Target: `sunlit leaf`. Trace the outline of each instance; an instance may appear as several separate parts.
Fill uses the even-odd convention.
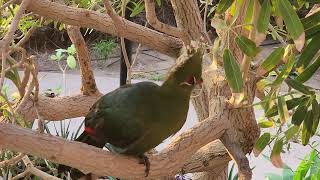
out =
[[[312,111],[308,111],[305,115],[304,121],[302,129],[302,135],[301,133],[302,137],[302,143],[303,145],[307,145],[310,139],[311,135],[313,122],[312,123],[313,118]]]
[[[218,5],[216,9],[216,11],[218,14],[222,14],[223,13],[231,6],[234,1],[235,0],[221,0]]]
[[[309,80],[315,73],[319,68],[320,66],[320,57],[318,57],[317,60],[313,61],[315,62],[313,63],[309,66],[300,74],[296,77],[296,80],[302,83],[303,83]]]
[[[281,139],[277,139],[275,143],[272,150],[270,158],[272,163],[275,167],[282,168],[284,164],[281,158],[281,153],[283,146],[283,140]]]
[[[68,64],[69,68],[74,69],[76,68],[76,61],[74,57],[75,56],[68,56],[67,59],[67,66]]]
[[[269,128],[274,126],[274,122],[272,121],[261,121],[258,123],[259,127],[264,128]]]
[[[299,130],[300,127],[295,125],[291,127],[286,131],[285,132],[286,140],[288,141],[295,135],[296,135]]]
[[[290,110],[294,108],[300,104],[306,101],[308,98],[304,96],[302,96],[297,98],[293,98],[291,99],[286,101],[287,106],[288,110]],[[271,108],[266,112],[265,116],[269,118],[274,116],[278,115],[278,110],[276,106],[275,106]]]
[[[299,73],[303,72],[312,61],[317,52],[319,51],[320,47],[319,43],[320,41],[320,32],[318,35],[313,38],[310,42],[304,49],[298,61],[297,62],[297,69]]]
[[[312,137],[316,132],[319,124],[320,116],[320,107],[316,99],[313,99],[312,104],[312,113],[313,119],[311,135]]]
[[[279,85],[287,78],[291,71],[295,62],[295,57],[292,53],[289,57],[288,61],[285,65],[283,69],[279,75],[277,77],[273,83],[274,86],[278,86]]]
[[[242,35],[240,35],[236,37],[236,42],[238,46],[241,50],[243,52],[248,56],[250,57],[254,57],[260,52],[260,48],[256,47],[256,45],[253,41]]]
[[[255,156],[256,157],[260,156],[259,155],[264,149],[268,144],[271,138],[271,137],[270,133],[263,133],[265,134],[261,135],[257,141],[254,146],[253,152]]]
[[[263,62],[257,71],[259,76],[260,76],[270,71],[276,67],[280,62],[283,57],[285,51],[283,47],[278,47],[280,48],[276,48]]]
[[[283,96],[279,96],[278,99],[278,110],[280,118],[280,120],[282,123],[283,125],[289,118],[289,114],[288,109],[286,104],[285,99]]]
[[[237,93],[241,93],[243,89],[243,82],[242,77],[239,66],[235,59],[231,53],[229,49],[225,49],[223,55],[224,67],[227,80],[231,88],[232,92]]]

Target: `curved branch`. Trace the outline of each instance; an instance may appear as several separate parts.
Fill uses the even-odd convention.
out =
[[[26,8],[29,10],[39,15],[44,16],[53,20],[63,22],[69,25],[73,25],[81,27],[91,28],[103,32],[114,35],[117,35],[113,22],[108,15],[93,11],[64,5],[46,0],[33,0],[31,4]],[[123,30],[123,34],[124,38],[128,39],[135,42],[143,44],[160,52],[173,57],[177,57],[180,49],[182,46],[182,41],[176,38],[137,24],[124,19],[121,20],[122,26],[126,28]],[[21,0],[19,1],[21,4]]]
[[[130,178],[141,178],[145,175],[143,165],[139,164],[136,158],[120,155],[116,155],[98,148],[78,142],[72,142],[53,136],[44,134],[40,134],[33,131],[8,124],[1,124],[0,129],[0,134],[1,148],[4,148],[34,155],[59,163],[68,165],[80,169],[84,170],[84,172],[90,172],[101,175],[112,175],[117,177]],[[159,177],[177,173],[184,164],[188,157],[191,157],[198,149],[221,136],[229,126],[225,117],[220,117],[216,118],[211,118],[201,122],[191,129],[178,137],[164,150],[149,157],[151,165],[149,177]]]
[[[161,22],[158,19],[155,10],[155,4],[154,0],[145,0],[145,4],[146,18],[149,24],[157,30],[161,32],[165,33],[169,35],[183,39],[185,35],[185,32],[181,29],[177,28]]]

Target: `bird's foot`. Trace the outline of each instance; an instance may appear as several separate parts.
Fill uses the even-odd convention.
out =
[[[146,178],[149,174],[150,166],[150,162],[148,158],[148,157],[143,154],[144,155],[140,155],[138,156],[139,160],[139,164],[144,164],[146,168],[145,169],[145,176]]]

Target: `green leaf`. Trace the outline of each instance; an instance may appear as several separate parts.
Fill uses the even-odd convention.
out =
[[[243,82],[242,77],[239,66],[235,59],[231,53],[229,49],[225,49],[223,55],[224,66],[226,77],[230,87],[231,87],[232,92],[237,93],[238,93],[242,92],[243,88]]]
[[[234,1],[235,0],[221,0],[218,5],[216,9],[216,11],[218,14],[222,14],[223,13],[231,6]]]
[[[271,11],[271,7],[270,0],[264,0],[262,5],[260,13],[258,17],[257,24],[257,31],[260,33],[265,33],[267,31],[270,20]]]
[[[317,12],[307,17],[301,19],[301,21],[303,25],[305,30],[308,30],[320,24],[320,11]]]
[[[295,125],[291,127],[285,132],[285,135],[287,141],[288,141],[299,131],[300,127]]]
[[[282,168],[284,164],[283,163],[280,155],[283,148],[283,139],[278,139],[275,143],[272,150],[270,158],[272,163],[275,167]]]
[[[279,63],[283,57],[285,50],[283,47],[278,47],[280,48],[276,48],[263,62],[259,68],[263,73],[268,72],[275,68]],[[263,74],[257,73],[261,75]],[[258,71],[259,73],[259,70]]]
[[[299,180],[304,179],[313,163],[314,160],[317,155],[316,156],[316,151],[314,150],[312,150],[310,154],[311,155],[306,155],[302,161],[300,163],[295,172],[294,177],[293,179],[295,180]]]
[[[292,117],[292,124],[299,126],[300,126],[300,125],[305,118],[307,111],[307,110],[309,106],[306,105],[309,103],[305,102],[301,102],[300,104],[294,113]]]
[[[57,60],[58,59],[56,55],[51,55],[50,58],[52,60]]]
[[[308,39],[312,38],[320,33],[320,24],[319,24],[315,26],[310,28],[311,29],[308,29],[305,31],[306,35],[306,39]]]
[[[294,79],[288,78],[286,81],[287,84],[294,89],[296,89],[298,91],[308,95],[314,94],[314,92],[310,91],[310,87],[304,85],[300,82]]]
[[[237,39],[235,39],[238,46],[241,50],[243,52],[248,56],[250,57],[254,57],[260,52],[260,48],[256,47],[256,44],[251,40],[242,35],[240,35],[235,38]]]
[[[320,107],[316,99],[313,99],[312,104],[312,111],[313,121],[311,135],[312,136],[316,133],[319,123],[320,117],[319,110],[320,112]]]
[[[69,55],[73,55],[77,52],[76,51],[74,44],[71,45],[71,46],[67,48],[67,51]]]
[[[285,100],[284,96],[279,96],[278,99],[278,110],[280,118],[280,120],[282,123],[283,125],[289,118],[289,114],[287,106]]]
[[[282,176],[272,173],[266,173],[265,177],[269,180],[283,180]]]
[[[320,48],[319,41],[320,43],[320,33],[314,37],[313,38],[310,42],[304,49],[302,52],[300,57],[298,61],[297,62],[297,66],[296,64],[299,73],[303,72],[305,68],[309,65],[313,58],[319,50]]]
[[[269,128],[274,126],[274,122],[272,121],[261,121],[258,123],[259,127],[264,128]]]
[[[254,146],[253,152],[255,156],[255,157],[259,156],[259,155],[264,149],[268,144],[271,138],[271,137],[270,133],[264,133],[264,134],[260,136],[260,137],[257,141]]]
[[[157,5],[160,7],[161,5],[161,0],[156,0]]]
[[[309,80],[315,73],[319,68],[320,66],[320,57],[318,57],[317,60],[308,67],[300,74],[296,77],[296,80],[302,83],[303,83]]]
[[[278,0],[277,3],[278,3],[278,7],[280,11],[281,16],[282,16],[284,21],[286,25],[287,30],[294,40],[298,39],[303,33],[304,32],[304,28],[299,18],[294,9],[288,0]]]
[[[245,17],[243,24],[251,24],[252,22],[253,14],[254,4],[255,0],[249,0],[246,12]],[[243,27],[249,30],[252,29],[252,26],[250,25],[246,25]]]
[[[287,78],[291,71],[295,62],[295,56],[292,54],[291,54],[288,60],[280,74],[279,74],[275,80],[272,84],[275,86],[278,86],[279,85]]]
[[[311,136],[311,134],[313,122],[312,123],[313,118],[312,111],[308,111],[304,116],[305,116],[302,130],[302,143],[304,146],[307,145]]]
[[[69,68],[74,69],[76,68],[76,61],[74,57],[75,56],[68,56],[67,59],[67,66],[68,64]]]
[[[141,13],[144,9],[145,8],[144,3],[141,3],[144,1],[140,1],[140,2],[135,4],[131,14],[130,13],[130,17],[133,17]]]

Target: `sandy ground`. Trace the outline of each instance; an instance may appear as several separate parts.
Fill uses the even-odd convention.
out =
[[[134,69],[139,80],[134,80],[133,82],[141,81],[141,78],[154,79],[158,79],[163,76],[168,69],[175,62],[167,56],[158,53],[152,52],[145,48],[140,55]],[[119,80],[118,76],[119,68],[119,56],[115,55],[103,62],[93,61],[93,66],[95,70],[95,75],[97,86],[102,93],[106,93],[116,89],[119,85]],[[43,71],[39,73],[40,83],[40,91],[42,92],[48,89],[55,89],[62,84],[62,74],[58,72],[58,67],[54,62],[45,59],[51,54],[49,54],[40,57],[40,70]],[[253,167],[253,180],[259,180],[264,179],[266,173],[274,173],[281,174],[282,170],[275,167],[261,156],[256,158],[252,155],[248,155],[252,169]],[[292,144],[292,148],[291,151],[283,155],[284,162],[291,168],[295,169],[300,161],[310,150],[310,148],[295,144]],[[65,94],[70,95],[79,92],[80,82],[79,71],[69,71],[66,77],[67,86]],[[195,111],[191,103],[188,115],[187,122],[176,136],[188,129],[197,123],[197,119]],[[82,122],[83,118],[71,119],[70,131],[75,131]],[[318,88],[320,87],[319,78],[320,80],[320,76],[318,73],[309,83],[309,84]],[[269,46],[262,51],[261,56],[264,57],[270,53],[274,46]],[[166,140],[156,148],[159,150],[163,149],[167,144],[171,142],[172,138]],[[257,108],[256,113],[257,120],[262,115],[262,111]],[[52,121],[49,125],[51,132],[55,132]],[[270,149],[267,149],[263,152],[267,155],[270,155]],[[312,141],[320,142],[320,138],[313,138]],[[60,127],[60,123],[56,123],[56,127]],[[68,123],[70,121],[65,119],[64,123]],[[231,167],[232,162],[230,164]]]

